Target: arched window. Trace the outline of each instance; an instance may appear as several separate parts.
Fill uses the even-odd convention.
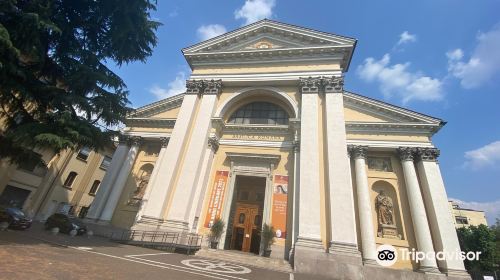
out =
[[[101,182],[99,180],[95,180],[92,185],[89,192],[90,195],[95,195],[99,186]]]
[[[277,105],[267,102],[254,102],[243,106],[236,111],[232,114],[228,121],[229,124],[253,124],[276,125],[287,125],[289,117],[286,111]]]
[[[78,174],[75,172],[70,172],[67,177],[64,183],[64,187],[71,188],[72,185]]]

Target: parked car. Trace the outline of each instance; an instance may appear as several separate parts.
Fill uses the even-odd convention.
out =
[[[50,229],[58,226],[60,232],[69,234],[73,230],[77,230],[77,235],[81,235],[87,233],[87,228],[81,221],[74,217],[70,217],[64,214],[60,213],[55,213],[48,218],[45,223],[45,228]]]
[[[12,207],[0,207],[0,222],[6,222],[9,224],[9,228],[17,229],[21,229],[23,230],[28,228],[31,227],[32,223],[32,219],[29,219],[24,212],[20,209]]]

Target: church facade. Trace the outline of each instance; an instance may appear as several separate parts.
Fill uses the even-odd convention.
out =
[[[370,274],[372,279],[386,279],[389,272],[404,277],[405,273],[415,273],[416,280],[431,277],[467,278],[462,260],[425,260],[418,262],[400,259],[389,269],[376,265],[377,246],[387,244],[399,249],[413,249],[424,252],[453,252],[460,249],[437,159],[439,152],[430,139],[445,124],[442,120],[344,90],[344,75],[347,71],[356,45],[355,39],[268,20],[263,20],[183,49],[183,53],[192,70],[186,92],[139,108],[128,117],[122,138],[87,216],[90,219],[124,228],[189,232],[206,234],[216,218],[225,222],[225,230],[218,249],[260,253],[260,230],[264,224],[272,225],[276,231],[276,242],[272,248],[272,257],[293,260],[295,271],[330,276],[334,274],[357,279],[355,275]]]

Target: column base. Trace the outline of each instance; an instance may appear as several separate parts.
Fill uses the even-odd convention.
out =
[[[84,222],[87,223],[91,224],[102,225],[106,226],[111,225],[111,221],[107,220],[103,220],[90,218],[84,218]]]
[[[469,273],[468,273],[464,270],[450,269],[448,269],[444,271],[448,277],[449,279],[453,279],[462,280],[471,279],[471,277]]]
[[[422,266],[416,271],[426,274],[431,274],[442,275],[443,273],[436,267],[430,267]]]
[[[370,259],[363,259],[362,261],[363,265],[370,266],[379,266],[379,265],[376,260]]]

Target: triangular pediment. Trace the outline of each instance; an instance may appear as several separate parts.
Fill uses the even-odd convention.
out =
[[[357,94],[350,92],[344,92],[344,109],[346,125],[349,130],[375,130],[379,129],[384,131],[401,132],[410,130],[417,133],[427,133],[431,135],[440,129],[445,123],[443,120],[394,105]]]
[[[306,28],[265,19],[257,22],[226,33],[186,48],[182,50],[191,67],[193,61],[198,63],[201,59],[206,64],[209,59],[215,60],[219,63],[224,60],[230,60],[239,59],[243,57],[247,60],[257,59],[263,57],[279,57],[285,55],[288,57],[301,57],[314,55],[326,58],[333,57],[342,61],[342,68],[347,69],[356,43],[356,39],[330,33],[322,32]]]
[[[187,48],[183,49],[184,54],[205,53],[216,52],[249,50],[262,49],[260,50],[271,49],[306,48],[314,47],[339,46],[352,47],[356,41],[355,39],[296,26],[265,19],[208,40],[199,43]]]
[[[410,123],[433,124],[438,124],[443,122],[441,119],[433,117],[398,106],[350,92],[344,92],[344,105],[346,112],[350,112],[353,117],[352,121],[380,122],[397,123]]]
[[[179,94],[141,107],[136,109],[127,116],[128,119],[135,118],[154,118],[159,119],[176,118],[177,113],[182,103],[183,98],[185,94]]]

